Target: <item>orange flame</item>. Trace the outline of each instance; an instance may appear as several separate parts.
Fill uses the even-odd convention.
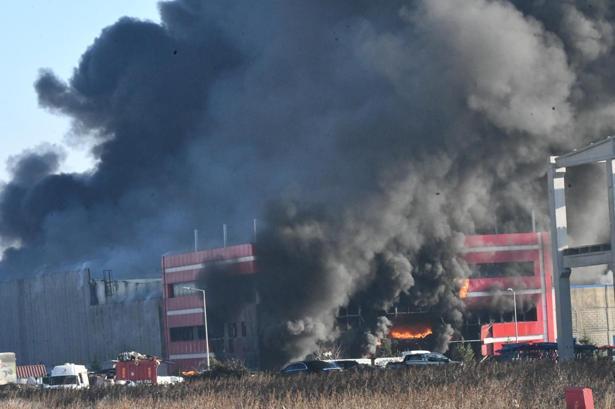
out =
[[[465,299],[467,297],[469,289],[469,279],[465,279],[464,278],[463,283],[459,290],[459,296],[461,299]]]
[[[394,339],[402,339],[406,340],[417,339],[422,339],[432,334],[432,330],[430,326],[426,324],[420,324],[416,325],[399,327],[395,327],[390,330],[389,336]]]

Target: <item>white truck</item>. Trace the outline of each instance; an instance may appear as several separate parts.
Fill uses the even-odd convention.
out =
[[[48,379],[48,382],[45,386],[45,388],[52,389],[83,389],[89,387],[88,371],[84,365],[78,365],[71,363],[66,363],[62,365],[55,366],[52,370],[51,375]]]
[[[16,373],[16,358],[15,353],[9,352],[5,353],[0,353],[0,385],[14,384],[17,380]]]

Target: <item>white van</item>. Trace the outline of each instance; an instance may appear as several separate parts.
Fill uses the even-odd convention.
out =
[[[44,387],[51,389],[83,389],[89,387],[89,382],[87,368],[83,365],[78,365],[70,363],[65,363],[67,364],[55,366],[52,370],[51,375],[48,379],[48,383]]]

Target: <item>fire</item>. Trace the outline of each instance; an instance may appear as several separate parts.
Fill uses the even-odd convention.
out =
[[[426,324],[414,324],[416,325],[401,326],[392,328],[389,333],[389,336],[394,339],[402,339],[406,340],[417,339],[421,339],[425,338],[433,333],[431,327]]]
[[[461,299],[465,299],[467,297],[469,289],[469,279],[465,279],[464,278],[463,283],[459,290],[459,296]]]

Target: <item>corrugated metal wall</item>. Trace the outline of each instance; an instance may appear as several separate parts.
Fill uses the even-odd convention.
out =
[[[90,288],[86,271],[45,275],[21,280],[0,282],[0,298],[2,305],[0,309],[0,351],[16,352],[18,364],[43,363],[47,365],[69,362],[89,364],[95,360],[100,362],[115,358],[118,353],[128,349],[161,356],[160,298],[90,306]]]

